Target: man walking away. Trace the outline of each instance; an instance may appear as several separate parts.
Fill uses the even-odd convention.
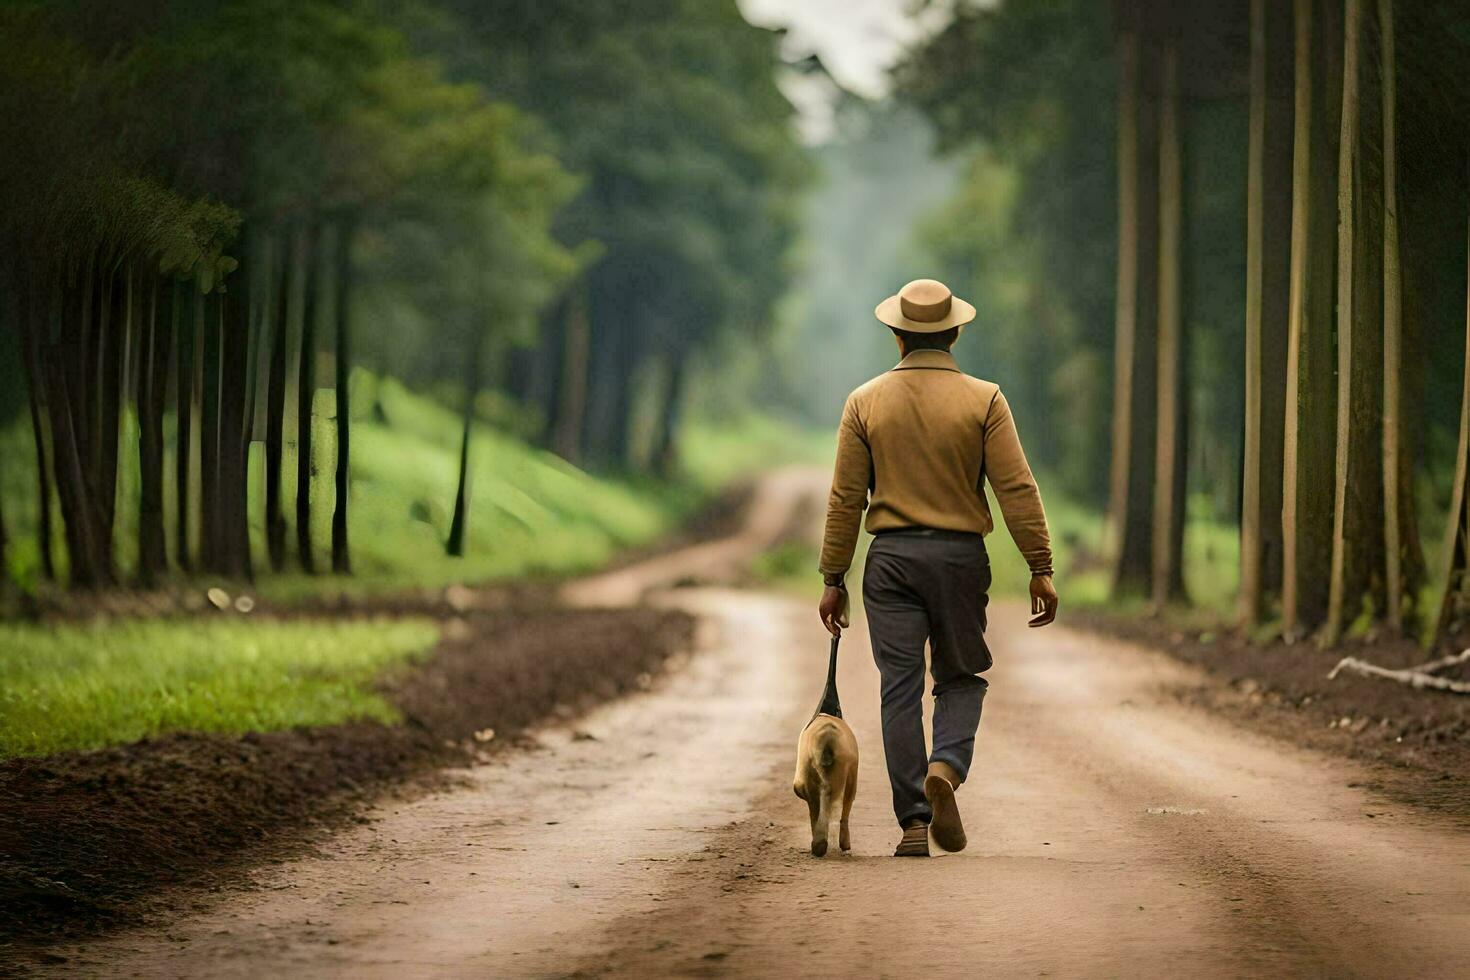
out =
[[[1053,622],[1059,600],[1052,584],[1052,558],[1043,506],[1006,400],[996,384],[963,374],[948,351],[976,310],[936,280],[912,281],[877,307],[875,316],[896,334],[900,363],[850,394],[842,416],[820,565],[826,586],[820,605],[821,621],[836,636],[847,599],[844,581],[855,550],[862,511],[867,510],[866,529],[875,536],[864,567],[863,598],[874,657],[880,672],[883,738],[895,812],[903,834],[895,856],[929,856],[929,831],[943,850],[960,851],[967,844],[954,793],[969,773],[987,682],[981,675],[993,662],[984,638],[990,571],[984,538],[994,526],[981,481],[989,480],[1010,533],[1031,568],[1032,627]],[[934,685],[933,748],[926,755],[922,713],[926,640],[929,644]]]

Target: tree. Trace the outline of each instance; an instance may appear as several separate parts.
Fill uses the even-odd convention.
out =
[[[1158,335],[1157,433],[1154,478],[1151,597],[1156,608],[1184,597],[1182,565],[1188,430],[1188,361],[1183,321],[1182,236],[1183,215],[1182,192],[1183,172],[1178,41],[1171,23],[1166,33],[1162,58],[1159,136]]]
[[[1470,568],[1470,515],[1467,511],[1467,482],[1470,478],[1470,290],[1467,289],[1466,338],[1463,391],[1459,416],[1457,449],[1444,547],[1443,580],[1445,584],[1435,634],[1442,636],[1466,588],[1467,572]]]
[[[1144,594],[1149,588],[1153,549],[1152,478],[1154,467],[1158,365],[1156,357],[1159,258],[1154,230],[1158,225],[1158,62],[1154,32],[1144,4],[1136,0],[1120,6],[1118,130],[1118,270],[1109,522],[1113,541],[1113,594]]]
[[[1292,151],[1292,75],[1291,10],[1282,4],[1251,0],[1251,104],[1247,218],[1247,254],[1243,476],[1238,620],[1244,627],[1254,625],[1266,601],[1278,590],[1281,576],[1283,449],[1285,413],[1285,355],[1289,316],[1290,224],[1277,217],[1290,212]]]
[[[1327,610],[1333,512],[1320,489],[1334,480],[1336,397],[1333,360],[1336,200],[1336,158],[1341,92],[1341,20],[1332,0],[1296,0],[1294,11],[1294,114],[1292,208],[1285,429],[1284,433],[1282,630],[1292,640],[1321,624]]]
[[[1381,195],[1377,193],[1382,173],[1365,159],[1376,136],[1377,100],[1373,37],[1365,27],[1368,0],[1348,0],[1344,20],[1344,48],[1338,184],[1337,408],[1336,471],[1329,605],[1322,639],[1329,645],[1340,639],[1347,617],[1355,615],[1366,600],[1377,611],[1384,609],[1382,571],[1385,562],[1382,463],[1383,332]]]

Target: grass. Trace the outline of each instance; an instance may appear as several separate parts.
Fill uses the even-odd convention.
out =
[[[309,576],[297,571],[261,578],[261,592],[284,602],[328,591],[358,595],[582,571],[602,565],[621,549],[648,543],[674,526],[701,498],[687,486],[635,482],[592,475],[557,457],[483,424],[476,427],[470,450],[470,507],[466,556],[451,559],[443,552],[453,511],[459,445],[460,417],[432,401],[413,394],[394,381],[361,376],[361,385],[373,398],[354,425],[350,509],[354,572],[350,578]],[[332,419],[319,410],[319,430],[312,534],[320,561],[330,543],[331,472],[335,464]],[[294,499],[294,481],[288,481],[287,499]]]
[[[741,419],[716,422],[693,420],[686,425],[681,452],[681,468],[687,479],[697,488],[707,493],[727,485],[734,480],[748,477],[788,463],[814,463],[830,467],[835,449],[835,432],[806,428],[764,415],[750,415]]]
[[[782,463],[829,456],[831,438],[756,416],[730,422],[691,421],[683,434],[680,473],[672,480],[592,474],[487,424],[477,424],[471,446],[470,511],[466,557],[453,559],[443,553],[454,504],[461,425],[459,414],[390,380],[359,370],[353,377],[353,437],[349,522],[354,572],[351,577],[306,575],[293,560],[283,572],[258,575],[257,590],[269,599],[289,602],[336,594],[368,595],[586,571],[603,565],[619,551],[648,544],[677,525],[713,493],[735,480]],[[28,592],[41,589],[33,444],[28,419],[23,417],[0,429],[0,495],[11,542],[7,556],[11,580]],[[335,392],[321,389],[315,403],[311,535],[318,568],[328,564],[335,456]],[[125,581],[136,564],[138,483],[136,419],[126,413],[123,421],[114,552]],[[255,569],[267,569],[263,520],[264,459],[260,441],[251,445],[249,468],[251,534]],[[295,439],[287,438],[283,470],[289,541],[294,552]],[[174,514],[172,418],[166,423],[166,513]],[[65,574],[65,558],[58,513],[51,550]],[[295,432],[294,408],[288,407],[287,432]],[[171,555],[175,549],[173,520],[167,527]]]
[[[439,629],[430,621],[410,619],[370,622],[221,620],[150,620],[41,628],[0,623],[0,758],[47,755],[63,751],[92,749],[179,731],[237,733],[340,723],[356,719],[397,720],[394,710],[373,687],[376,679],[433,647]]]
[[[735,423],[692,422],[684,434],[680,476],[670,481],[592,475],[489,424],[477,424],[472,442],[467,556],[452,559],[443,552],[453,509],[461,427],[459,414],[390,380],[357,371],[353,379],[350,533],[354,575],[307,575],[293,562],[282,573],[259,574],[253,591],[284,604],[335,594],[370,595],[579,572],[599,567],[621,550],[646,544],[668,531],[728,482],[785,462],[824,457],[831,440],[754,416]],[[0,758],[103,747],[177,731],[236,733],[338,723],[361,717],[393,722],[392,708],[375,692],[374,681],[436,643],[437,629],[426,620],[377,623],[286,622],[221,617],[51,626],[0,623]],[[41,589],[33,442],[27,417],[0,429],[0,495],[11,540],[8,557],[10,578],[29,592]],[[319,568],[327,565],[335,462],[334,391],[318,390],[315,405],[311,536]],[[136,563],[138,474],[136,420],[128,413],[122,420],[115,555],[125,581]],[[257,441],[249,458],[251,535],[255,568],[267,568],[263,520],[264,459]],[[289,509],[295,496],[295,439],[286,446],[283,491]],[[172,448],[166,462],[166,513],[175,513]],[[66,574],[59,513],[51,550]],[[175,527],[168,521],[169,554],[175,554]],[[201,576],[185,584],[198,588],[217,583]],[[171,418],[164,434],[173,447]]]

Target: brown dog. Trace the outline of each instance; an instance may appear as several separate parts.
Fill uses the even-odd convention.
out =
[[[849,815],[856,791],[859,754],[855,735],[844,720],[834,715],[817,713],[799,736],[796,768],[793,787],[796,796],[807,802],[810,814],[812,837],[811,852],[820,858],[827,852],[830,821],[840,793],[842,799],[839,844],[843,851],[850,851]]]

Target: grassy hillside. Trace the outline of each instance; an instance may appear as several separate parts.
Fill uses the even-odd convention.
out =
[[[452,516],[461,424],[458,414],[394,381],[359,372],[354,375],[350,523],[354,576],[304,576],[294,561],[280,574],[263,574],[267,567],[263,525],[263,452],[258,440],[251,448],[251,529],[259,592],[279,601],[340,592],[359,594],[575,572],[600,566],[621,549],[647,544],[674,526],[702,501],[729,482],[789,460],[821,456],[829,440],[756,417],[730,424],[691,423],[685,435],[681,473],[675,480],[594,476],[487,423],[477,424],[471,450],[471,506],[466,557],[446,558],[443,548]],[[0,430],[0,499],[11,541],[7,563],[12,579],[28,591],[40,587],[34,450],[28,420],[21,418]],[[316,393],[312,536],[319,567],[326,563],[329,545],[335,446],[335,393],[326,388]],[[123,421],[116,542],[119,566],[125,578],[135,566],[138,482],[135,425],[130,416]],[[287,441],[284,487],[288,523],[292,521],[296,465],[294,440]],[[166,509],[174,513],[173,457],[167,457]],[[51,550],[65,571],[59,517]],[[170,555],[175,551],[170,520]]]

